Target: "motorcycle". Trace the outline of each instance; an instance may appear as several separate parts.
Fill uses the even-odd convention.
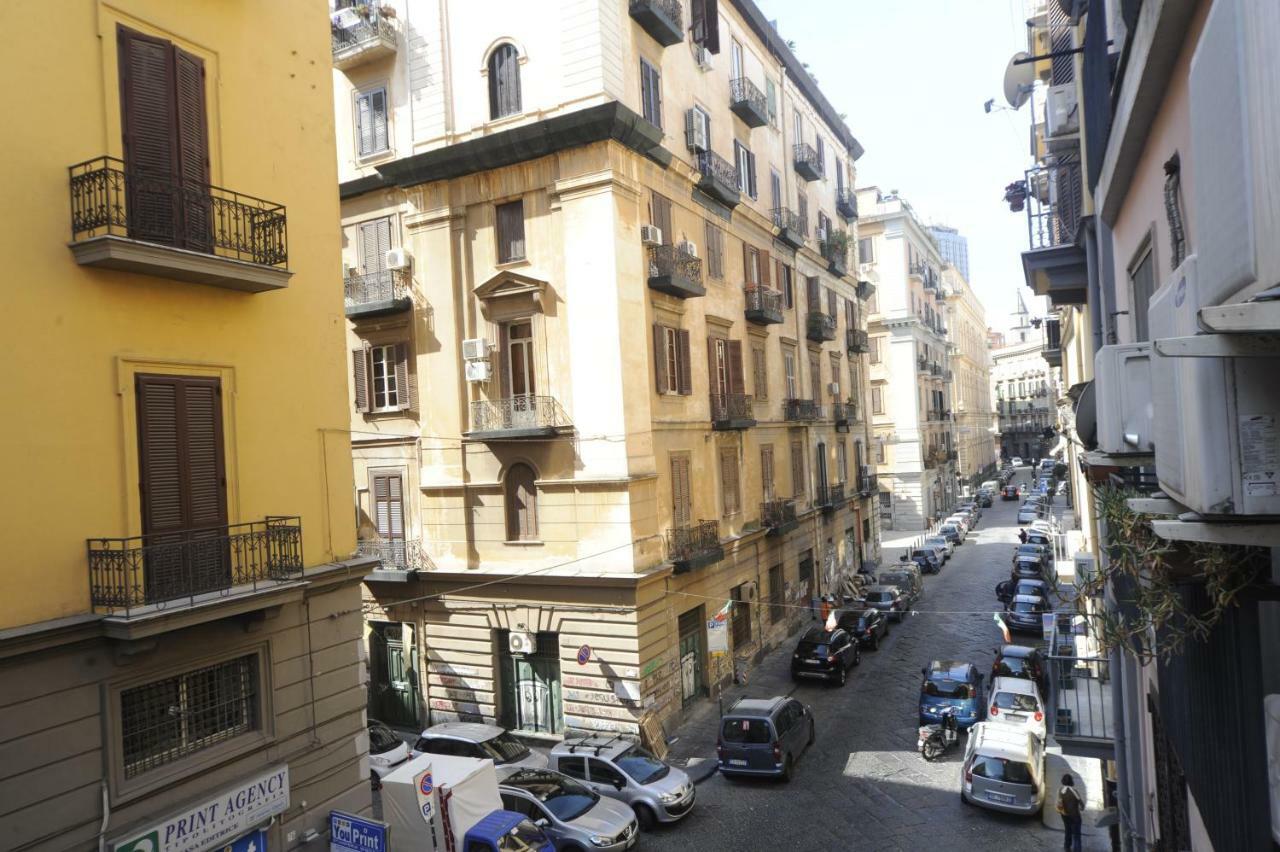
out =
[[[941,712],[942,719],[939,724],[920,726],[918,734],[918,748],[924,759],[931,762],[937,760],[951,748],[957,745],[959,737],[957,726],[954,716],[955,708],[946,706]]]

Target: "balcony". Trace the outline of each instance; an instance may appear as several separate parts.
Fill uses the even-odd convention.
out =
[[[806,318],[806,336],[808,340],[815,342],[833,341],[836,335],[837,321],[835,317],[820,311],[810,310]]]
[[[377,539],[357,541],[357,551],[360,555],[374,557],[379,560],[379,567],[365,577],[366,582],[406,582],[419,572],[425,572],[435,567],[419,541],[399,539]]]
[[[711,150],[698,153],[697,167],[701,177],[698,186],[705,193],[728,206],[735,207],[740,201],[737,170],[733,164]]]
[[[914,277],[923,282],[926,276],[926,271],[928,267],[927,263],[923,260],[914,260],[908,264],[908,272],[909,276]]]
[[[413,306],[409,288],[410,278],[407,270],[380,270],[371,273],[352,275],[344,278],[344,295],[345,315],[350,319],[380,316],[408,310]]]
[[[841,189],[837,191],[836,200],[836,207],[837,213],[847,221],[857,220],[858,216],[858,210],[856,192],[852,189]]]
[[[173,175],[127,169],[122,159],[102,157],[70,167],[71,249],[78,264],[204,284],[248,292],[261,292],[285,288],[293,272],[289,271],[285,206],[210,185],[179,181]]]
[[[756,425],[752,410],[752,397],[741,393],[711,393],[710,399],[711,418],[713,429],[718,431],[747,429]]]
[[[378,13],[377,8],[373,7],[366,18],[353,8],[340,10],[331,17],[331,34],[333,66],[344,71],[395,54],[397,47],[397,34],[392,20]]]
[[[771,212],[774,227],[777,231],[776,235],[779,240],[794,248],[799,248],[804,245],[808,232],[806,219],[788,208],[774,208]]]
[[[859,280],[856,286],[856,294],[859,300],[865,301],[870,300],[876,291],[875,285],[869,281],[863,280]]]
[[[761,504],[761,525],[766,531],[766,535],[771,536],[783,535],[797,528],[799,524],[795,499],[778,499]]]
[[[878,492],[878,484],[877,475],[873,473],[861,473],[858,478],[858,488],[859,494],[863,497],[868,497]]]
[[[828,263],[829,271],[838,276],[847,275],[848,237],[846,232],[837,230],[831,232],[819,245],[819,252]]]
[[[846,332],[846,347],[847,353],[851,356],[857,354],[869,352],[869,336],[867,331],[858,329],[848,329]]]
[[[919,372],[929,372],[929,363],[927,359],[922,356],[917,356],[917,366]]]
[[[1114,759],[1114,723],[1112,693],[1108,660],[1097,658],[1077,658],[1073,656],[1049,656],[1049,706],[1055,739],[1067,755],[1105,759]]]
[[[820,485],[815,502],[815,506],[822,509],[826,513],[832,512],[844,505],[847,499],[844,483],[829,483]]]
[[[750,285],[744,288],[745,302],[745,319],[749,322],[759,325],[780,324],[784,321],[782,295],[780,291],[761,285]]]
[[[1022,254],[1024,273],[1028,285],[1037,295],[1048,296],[1054,305],[1085,304],[1087,296],[1087,266],[1084,248],[1075,241],[1082,216],[1083,193],[1081,168],[1079,162],[1069,161],[1027,170],[1025,183],[1029,249]]]
[[[573,427],[566,414],[556,400],[551,396],[521,395],[508,398],[471,401],[471,431],[465,434],[470,439],[484,441],[497,441],[551,438],[572,432]]]
[[[752,129],[764,126],[769,123],[768,104],[764,94],[749,78],[741,77],[730,80],[730,110]]]
[[[814,422],[824,419],[824,411],[821,405],[812,400],[794,399],[785,399],[784,404],[784,420],[794,422]]]
[[[272,589],[280,584],[301,579],[303,570],[301,518],[288,516],[268,516],[261,521],[125,538],[100,538],[87,540],[91,603],[94,612],[129,619]]]
[[[823,176],[824,171],[822,162],[814,148],[808,144],[802,142],[794,145],[793,150],[794,167],[798,175],[809,182],[820,180]]]
[[[683,41],[684,35],[682,24],[682,8],[679,0],[630,0],[629,8],[630,16],[656,41],[664,47],[672,46]]]
[[[941,377],[943,372],[942,367],[938,363],[934,362],[929,364],[929,371],[933,376],[937,377]]]
[[[1043,326],[1045,334],[1045,341],[1042,348],[1042,356],[1050,367],[1062,367],[1061,336],[1061,326],[1059,317],[1049,317],[1044,320]]]
[[[670,561],[674,564],[674,574],[680,574],[718,562],[724,558],[724,551],[719,539],[719,523],[713,520],[700,520],[697,524],[669,529],[667,533],[667,547]]]
[[[856,407],[854,403],[847,402],[843,403],[839,402],[832,403],[832,418],[837,432],[842,432],[846,433],[850,431],[850,423],[856,419]]]
[[[703,285],[702,270],[702,261],[678,245],[657,245],[648,247],[648,286],[652,289],[683,299],[704,296],[706,292]]]

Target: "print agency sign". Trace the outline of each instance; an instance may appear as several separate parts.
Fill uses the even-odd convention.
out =
[[[238,784],[172,815],[163,822],[132,833],[112,844],[112,852],[200,852],[211,847],[226,846],[259,823],[289,808],[289,780],[287,763]]]

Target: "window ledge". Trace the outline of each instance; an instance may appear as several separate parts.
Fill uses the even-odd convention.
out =
[[[526,257],[495,263],[494,269],[503,270],[526,267],[530,267],[532,265],[530,260]]]
[[[359,167],[367,167],[394,160],[395,158],[395,150],[389,147],[388,149],[366,155],[356,155],[355,160],[355,164]]]
[[[117,270],[253,293],[284,289],[293,273],[288,270],[185,249],[110,235],[105,235],[69,244],[75,260],[80,265]]]
[[[505,546],[516,547],[539,547],[544,546],[545,542],[541,540],[509,540],[503,542]]]

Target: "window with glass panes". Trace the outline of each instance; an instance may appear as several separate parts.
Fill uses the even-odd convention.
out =
[[[370,347],[370,362],[373,394],[372,407],[374,411],[384,411],[399,410],[401,390],[398,386],[396,367],[397,361],[397,347],[393,344]]]

